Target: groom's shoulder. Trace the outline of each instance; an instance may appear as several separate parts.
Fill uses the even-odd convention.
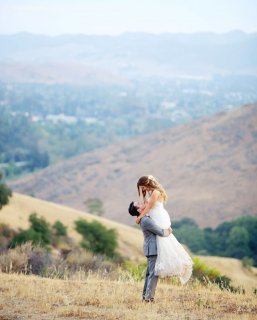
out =
[[[140,224],[143,226],[145,226],[149,224],[150,222],[151,224],[151,218],[149,216],[146,216],[142,217]]]
[[[141,218],[141,221],[147,221],[152,218],[149,217],[151,216],[146,216],[148,215],[144,216]]]

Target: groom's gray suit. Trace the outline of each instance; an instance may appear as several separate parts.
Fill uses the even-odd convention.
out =
[[[163,237],[169,236],[169,231],[162,229],[154,223],[154,221],[148,216],[144,216],[140,222],[140,226],[143,232],[144,236],[144,254],[147,258],[147,265],[146,276],[143,291],[143,299],[147,301],[152,301],[154,298],[155,291],[157,284],[158,280],[158,276],[155,275],[155,266],[157,258],[157,250],[156,235]]]

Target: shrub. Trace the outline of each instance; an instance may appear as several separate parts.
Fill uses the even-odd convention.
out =
[[[9,246],[11,248],[13,248],[26,242],[32,242],[33,245],[39,245],[45,247],[46,247],[51,244],[51,238],[50,227],[49,225],[43,217],[39,218],[36,213],[34,213],[30,215],[29,219],[30,223],[30,227],[28,230],[24,230],[20,232],[10,241]]]
[[[10,241],[9,246],[10,248],[14,248],[17,246],[19,246],[27,242],[31,242],[33,245],[40,244],[41,244],[41,239],[40,234],[39,234],[32,229],[29,229],[27,230],[19,232],[16,236],[12,237],[14,238]]]
[[[10,273],[14,272],[21,273],[28,273],[29,271],[28,265],[27,248],[25,247],[17,247],[17,249],[13,250],[11,249],[7,251],[7,252],[0,255],[0,268],[1,272]]]
[[[66,251],[70,251],[73,245],[73,241],[67,234],[67,226],[66,226],[60,221],[56,221],[52,227],[51,230],[51,243],[53,247]]]
[[[146,262],[140,263],[136,263],[129,260],[128,260],[124,262],[122,266],[125,270],[129,272],[129,273],[133,278],[133,279],[137,281],[141,281],[145,278],[146,270],[147,265]]]
[[[30,252],[28,256],[28,264],[30,269],[30,273],[38,275],[41,275],[52,263],[52,259],[50,253],[41,247],[37,246],[34,246]]]
[[[103,225],[96,221],[88,222],[85,220],[81,219],[76,221],[75,220],[76,229],[83,237],[81,244],[82,247],[96,254],[103,254],[109,257],[113,257],[117,256],[116,249],[118,244],[117,241],[117,232],[113,229],[108,229]]]
[[[104,213],[103,204],[101,200],[102,199],[96,198],[91,198],[84,202],[86,206],[89,213],[94,214],[100,216]]]
[[[9,203],[9,199],[12,195],[12,193],[11,189],[6,186],[5,184],[1,182],[2,178],[2,174],[0,171],[0,210],[1,210],[3,206],[8,204]]]
[[[17,233],[14,229],[10,228],[8,225],[4,224],[0,224],[0,252],[5,251],[8,247],[8,245],[11,240]]]
[[[50,226],[49,224],[43,217],[39,218],[36,213],[34,213],[30,215],[29,220],[31,224],[31,226],[30,228],[40,235],[42,245],[48,245],[51,243],[51,239]]]
[[[231,280],[229,277],[222,275],[221,274],[217,269],[209,267],[209,266],[198,258],[194,256],[193,261],[194,261],[193,270],[193,278],[197,278],[200,282],[204,284],[211,283],[217,284],[220,289],[224,290],[224,289],[234,293],[243,293],[244,295],[245,291],[244,288],[240,287],[235,287],[231,285]]]
[[[56,221],[53,226],[54,234],[58,237],[63,236],[67,236],[67,227],[60,221]]]
[[[94,255],[93,260],[93,268],[91,269],[94,273],[94,271],[101,272],[105,274],[109,274],[114,268],[115,270],[115,266],[113,262],[109,260],[106,260],[106,257],[102,255]]]
[[[252,258],[244,257],[242,260],[242,264],[244,268],[246,268],[250,271],[253,265],[253,260]]]
[[[93,254],[82,249],[78,248],[71,251],[67,256],[65,260],[67,266],[69,270],[74,271],[81,270],[79,269],[88,270],[92,270],[93,268]]]
[[[217,269],[209,267],[207,264],[202,261],[197,257],[194,257],[193,260],[194,264],[193,265],[193,277],[197,279],[201,282],[204,283],[211,282],[215,282],[216,279],[221,276],[221,274]]]
[[[46,250],[42,248],[37,246],[33,246],[31,242],[27,242],[13,249],[9,249],[7,252],[0,255],[0,270],[3,272],[10,273],[14,272],[16,273],[35,274],[39,275],[43,269],[48,267],[51,263],[50,255]]]

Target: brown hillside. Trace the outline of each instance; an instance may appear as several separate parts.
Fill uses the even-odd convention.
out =
[[[81,210],[85,210],[84,202],[89,198],[100,197],[104,203],[105,217],[124,223],[133,223],[127,213],[127,206],[130,201],[137,198],[136,183],[139,176],[149,174],[156,176],[166,189],[169,196],[167,207],[173,220],[188,216],[194,219],[202,226],[215,226],[224,221],[246,214],[257,215],[257,104],[245,106],[239,109],[220,114],[213,117],[124,142],[88,153],[63,162],[13,182],[9,184],[14,190],[58,203],[65,204]]]
[[[0,81],[8,82],[37,83],[46,83],[48,84],[57,83],[61,84],[68,83],[89,85],[92,84],[105,84],[110,85],[127,83],[127,80],[110,72],[102,68],[93,67],[82,63],[55,63],[50,63],[33,64],[27,63],[0,63]]]

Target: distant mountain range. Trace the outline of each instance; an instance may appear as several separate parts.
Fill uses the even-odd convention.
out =
[[[167,190],[169,200],[166,206],[173,220],[188,217],[195,219],[201,226],[215,226],[224,221],[246,214],[257,215],[257,104],[249,105],[199,121],[144,136],[90,152],[47,168],[39,172],[9,183],[10,187],[16,191],[86,211],[85,202],[91,198],[100,198],[104,206],[104,216],[119,222],[134,224],[127,212],[127,207],[130,201],[137,198],[136,182],[141,175],[152,174],[160,181]]]
[[[9,35],[0,35],[0,81],[61,82],[73,82],[76,73],[79,73],[76,82],[89,84],[91,76],[93,83],[100,78],[99,74],[103,73],[103,77],[117,83],[126,79],[133,79],[151,77],[210,77],[217,74],[226,75],[234,74],[257,75],[257,33],[247,34],[241,31],[235,31],[223,34],[205,33],[183,34],[161,34],[157,35],[144,33],[126,33],[119,36],[73,35],[63,35],[54,37],[24,33]]]

